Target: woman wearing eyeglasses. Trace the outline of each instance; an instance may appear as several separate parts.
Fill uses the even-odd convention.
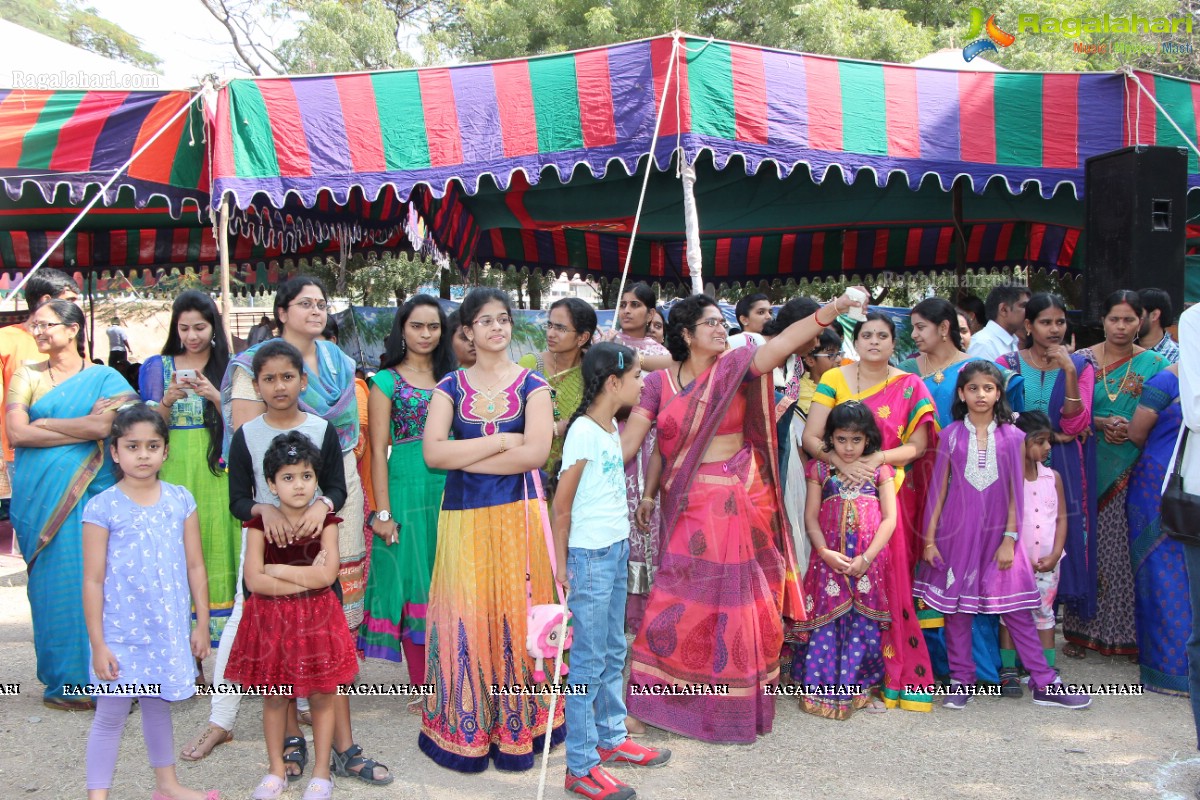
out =
[[[582,400],[584,387],[580,366],[582,359],[596,332],[597,317],[593,308],[583,300],[574,297],[559,299],[550,306],[548,320],[543,326],[546,332],[547,350],[536,354],[527,354],[520,359],[519,365],[537,372],[547,379],[550,387],[554,410],[554,437],[546,467],[547,472],[554,473],[553,467],[561,458],[563,442],[569,421]]]
[[[44,704],[55,709],[94,708],[91,697],[66,695],[66,685],[88,683],[90,652],[82,606],[82,510],[90,498],[113,485],[112,458],[102,443],[111,430],[114,413],[121,404],[138,399],[127,382],[115,369],[88,363],[82,353],[83,312],[72,302],[52,299],[33,312],[28,327],[40,352],[49,360],[18,367],[10,382],[6,402],[7,435],[15,449],[15,476],[11,506],[12,520],[27,567],[38,677],[45,685]]]
[[[774,699],[767,689],[777,682],[784,635],[783,618],[806,619],[788,523],[782,512],[775,433],[773,369],[815,338],[855,301],[845,296],[787,327],[767,343],[728,350],[724,318],[714,299],[694,294],[672,308],[667,340],[675,364],[646,376],[640,401],[631,413],[621,441],[626,457],[632,456],[653,423],[657,423],[660,458],[653,460],[637,519],[643,526],[661,485],[664,549],[633,648],[628,712],[637,719],[689,737],[720,743],[750,743],[773,727]],[[658,693],[668,686],[728,686],[728,692],[717,696],[672,696]]]
[[[462,772],[482,772],[492,760],[500,770],[530,770],[549,726],[553,743],[565,738],[563,705],[557,704],[553,725],[548,725],[548,695],[497,694],[492,687],[535,687],[534,663],[527,653],[527,604],[553,603],[552,566],[543,535],[535,477],[549,454],[553,432],[553,412],[549,389],[544,377],[511,361],[507,353],[512,336],[512,313],[507,295],[500,290],[476,288],[466,295],[459,316],[477,351],[475,365],[446,375],[433,391],[423,435],[423,455],[428,468],[447,471],[425,622],[427,680],[437,687],[436,695],[426,697],[418,747],[439,765]]]

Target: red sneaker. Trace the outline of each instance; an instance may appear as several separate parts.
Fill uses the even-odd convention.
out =
[[[659,767],[665,765],[670,760],[671,754],[670,750],[664,748],[658,749],[642,745],[627,737],[618,747],[610,749],[598,747],[597,751],[603,763],[621,763],[649,767]]]
[[[635,790],[617,780],[601,767],[597,765],[590,770],[588,775],[584,777],[573,776],[569,771],[566,773],[565,788],[568,792],[576,793],[593,800],[632,800],[637,797]]]

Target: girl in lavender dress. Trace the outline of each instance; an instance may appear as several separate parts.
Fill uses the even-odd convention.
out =
[[[897,515],[893,467],[884,464],[876,469],[874,480],[855,488],[845,484],[837,468],[813,458],[806,469],[811,487],[807,494],[805,519],[814,554],[805,578],[807,620],[798,623],[799,629],[811,632],[805,652],[795,665],[794,676],[808,691],[801,699],[801,709],[814,715],[845,721],[855,710],[869,705],[878,710],[886,710],[882,701],[873,701],[868,688],[881,684],[884,673],[881,630],[891,621],[883,579],[889,562],[886,547],[896,527]],[[825,450],[835,452],[848,465],[882,448],[882,437],[871,411],[864,404],[852,401],[836,406],[830,413],[825,436]],[[851,685],[862,687],[862,691],[840,691]]]
[[[925,515],[923,559],[913,591],[931,607],[945,615],[946,646],[952,681],[942,707],[960,709],[970,700],[969,685],[974,683],[976,672],[971,646],[973,616],[980,613],[999,614],[1029,675],[1035,704],[1082,708],[1090,704],[1090,696],[1069,692],[1046,662],[1032,614],[1042,604],[1029,558],[1015,558],[1023,510],[1024,434],[1012,424],[1012,414],[1004,395],[1004,378],[996,364],[975,360],[958,372],[953,422],[941,432]]]

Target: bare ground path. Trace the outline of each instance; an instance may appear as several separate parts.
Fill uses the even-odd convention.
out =
[[[646,800],[717,800],[749,798],[896,800],[935,798],[974,800],[1099,800],[1103,798],[1191,798],[1200,781],[1200,760],[1187,699],[1145,693],[1142,697],[1098,697],[1089,710],[1073,712],[1033,706],[1028,699],[976,699],[964,711],[861,713],[843,724],[802,715],[794,700],[780,698],[774,731],[751,746],[714,746],[663,733],[649,739],[674,750],[670,766],[653,771],[618,770]],[[28,606],[18,574],[14,585],[0,587],[0,684],[21,683],[19,696],[0,696],[0,798],[84,798],[83,756],[92,713],[68,713],[44,709],[36,676]],[[339,779],[335,796],[347,800],[444,800],[536,797],[537,774],[486,773],[470,777],[437,767],[416,749],[419,718],[404,712],[404,698],[353,698],[356,735],[371,756],[390,764],[397,780],[381,788]],[[180,763],[180,778],[189,786],[220,789],[224,798],[247,798],[266,768],[261,737],[260,702],[246,700],[237,724],[236,739],[199,764]],[[153,785],[135,712],[125,732],[112,799],[149,798]],[[1096,683],[1136,683],[1137,668],[1125,660],[1091,657],[1082,662],[1061,659],[1066,680]],[[177,747],[207,720],[208,699],[195,698],[178,704],[174,717]],[[404,682],[404,670],[371,662],[363,669],[362,682]],[[564,798],[562,749],[551,755],[546,798]],[[298,800],[305,783],[297,783],[284,796]]]

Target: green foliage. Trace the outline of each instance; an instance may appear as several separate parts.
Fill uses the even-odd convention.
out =
[[[414,60],[397,46],[397,18],[392,9],[381,0],[364,0],[360,2],[340,2],[336,0],[301,0],[292,6],[304,16],[299,23],[297,35],[284,42],[276,53],[287,73],[317,73],[376,70],[414,66]]]
[[[352,254],[347,265],[344,290],[338,289],[340,278],[337,259],[314,261],[305,267],[304,272],[322,280],[334,295],[348,297],[353,304],[368,306],[386,306],[392,303],[401,303],[421,285],[438,281],[439,269],[433,262],[410,253],[400,252],[367,257],[361,254]]]
[[[791,23],[789,40],[783,44],[790,48],[809,52],[864,59],[904,63],[913,61],[934,50],[935,29],[911,23],[903,10],[888,8],[868,8],[853,0],[802,0],[791,8],[794,15]]]
[[[79,5],[71,0],[0,0],[0,17],[47,36],[108,58],[150,70],[156,70],[161,63],[161,59],[144,49],[140,40],[116,24],[103,18],[96,9]]]

